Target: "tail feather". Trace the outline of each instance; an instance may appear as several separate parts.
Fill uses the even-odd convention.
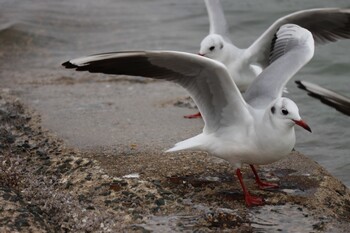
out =
[[[177,143],[176,142],[175,146],[167,150],[166,152],[172,152],[184,150],[189,149],[199,149],[203,144],[203,135],[201,134],[196,136],[185,140]]]

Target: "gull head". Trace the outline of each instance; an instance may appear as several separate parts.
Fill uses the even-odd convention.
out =
[[[288,126],[286,127],[292,127],[296,124],[302,127],[306,130],[310,132],[311,132],[311,128],[302,120],[299,114],[299,110],[296,104],[291,100],[287,98],[279,98],[270,108],[270,113],[275,120],[281,124],[286,125]]]
[[[224,45],[224,41],[223,37],[217,34],[210,34],[203,39],[201,43],[199,53],[197,54],[213,59],[218,59],[222,53],[223,51]]]

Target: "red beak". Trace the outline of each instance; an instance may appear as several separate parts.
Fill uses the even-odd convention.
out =
[[[306,124],[307,123],[302,120],[293,120],[296,124],[302,127],[306,130],[310,132],[312,132],[310,127]]]

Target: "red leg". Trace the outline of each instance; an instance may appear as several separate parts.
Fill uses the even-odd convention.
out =
[[[251,196],[247,189],[246,188],[243,182],[242,175],[242,174],[239,168],[238,170],[237,168],[236,173],[236,174],[239,180],[245,196],[245,201],[247,206],[249,207],[257,205],[262,205],[264,203],[263,199],[259,197]]]
[[[254,166],[252,165],[250,165],[251,168],[255,176],[256,183],[257,183],[260,189],[261,189],[278,188],[279,186],[278,184],[265,182],[263,181],[261,181],[260,177],[259,177],[257,172]]]
[[[190,115],[185,115],[184,118],[192,119],[195,118],[202,118],[201,114],[199,111],[198,113]]]

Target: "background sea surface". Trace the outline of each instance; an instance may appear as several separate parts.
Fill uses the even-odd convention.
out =
[[[18,80],[24,81],[34,74],[38,77],[59,72],[61,63],[68,59],[90,54],[110,51],[155,49],[176,50],[196,53],[203,37],[207,35],[209,28],[207,14],[203,0],[188,0],[184,1],[174,0],[68,0],[55,1],[39,0],[0,0],[0,76],[2,86],[14,86]],[[350,118],[345,116],[309,97],[294,84],[294,80],[307,80],[350,96],[350,40],[318,46],[312,61],[307,65],[288,83],[289,97],[299,105],[301,117],[307,121],[313,130],[312,134],[297,128],[297,138],[296,149],[320,163],[347,185],[350,186]],[[223,5],[234,43],[241,48],[249,46],[264,30],[278,18],[295,11],[309,8],[332,7],[350,7],[349,0],[313,0],[309,1],[299,0],[247,0],[235,1],[223,0]]]

